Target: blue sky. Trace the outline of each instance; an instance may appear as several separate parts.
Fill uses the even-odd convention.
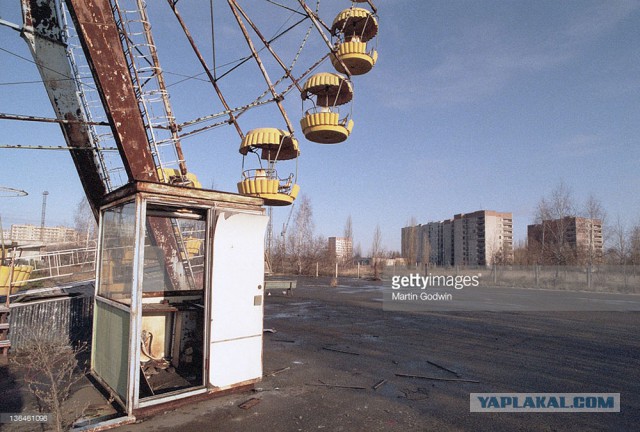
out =
[[[523,239],[538,201],[562,181],[572,190],[576,203],[583,203],[591,193],[602,202],[610,222],[619,215],[627,225],[640,223],[640,1],[376,1],[379,11],[378,63],[368,75],[354,77],[353,134],[345,143],[329,146],[307,142],[297,130],[303,151],[299,161],[299,184],[312,203],[317,234],[341,235],[347,216],[352,215],[355,240],[367,253],[376,224],[380,224],[386,249],[399,250],[401,229],[414,216],[419,224],[481,209],[513,212],[516,240]],[[0,149],[0,185],[27,190],[28,198],[0,198],[0,212],[4,226],[13,223],[40,223],[41,191],[48,190],[47,224],[70,224],[82,191],[68,153],[62,152]],[[164,2],[148,2],[158,44],[174,110],[179,122],[221,110],[210,83],[194,80],[174,84],[184,76],[201,72]],[[35,65],[14,55],[30,58],[26,45],[15,31],[0,26],[0,113],[53,116],[42,83],[12,84],[40,80]],[[183,142],[188,166],[205,185],[233,192],[242,172],[238,138],[231,126],[202,134]],[[0,120],[0,144],[32,144],[65,145],[58,126]],[[244,41],[222,2],[216,2],[216,54],[218,66],[247,53]],[[255,63],[248,63],[219,84],[233,106],[242,105],[266,89]],[[188,2],[178,3],[208,60],[212,55],[208,3],[203,0],[201,7],[189,11]],[[285,127],[274,104],[254,110],[240,121],[244,131],[260,126]],[[274,45],[279,54],[290,60],[308,28],[306,24]],[[301,114],[300,98],[294,90],[285,97],[286,109],[296,128]],[[303,50],[306,59],[317,59],[327,48],[314,32]],[[320,14],[327,23],[350,2],[322,0]],[[19,22],[18,0],[1,0],[0,17],[11,22]],[[256,21],[269,16],[254,2],[242,3]],[[276,236],[288,214],[288,208],[274,209]],[[270,18],[260,24],[268,36],[284,21]],[[331,71],[331,65],[325,62],[318,71]]]

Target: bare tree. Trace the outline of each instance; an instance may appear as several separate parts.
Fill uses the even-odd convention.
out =
[[[344,238],[349,239],[352,248],[347,249],[346,253],[344,257],[344,262],[351,264],[353,259],[353,235],[352,218],[350,214],[346,221],[343,234]]]
[[[612,234],[612,246],[611,250],[614,263],[618,264],[622,266],[623,278],[625,287],[628,285],[628,277],[626,269],[626,266],[631,257],[630,242],[629,240],[630,234],[620,217],[618,214],[616,221],[611,230]]]
[[[74,227],[80,237],[80,240],[85,242],[87,248],[89,245],[89,241],[97,239],[97,223],[86,196],[83,197],[76,206],[74,217]]]
[[[582,254],[586,258],[587,264],[592,265],[598,262],[602,259],[602,254],[603,231],[602,227],[605,227],[606,212],[598,199],[594,195],[590,195],[585,204],[583,211],[583,215],[587,219],[585,228],[587,239],[587,244]]]
[[[432,250],[431,245],[431,240],[429,231],[424,231],[421,237],[419,232],[418,235],[420,237],[419,241],[422,243],[421,248],[422,253],[421,256],[421,261],[424,266],[428,266],[431,262],[431,254]]]
[[[272,268],[272,272],[279,272],[281,273],[285,271],[286,251],[286,234],[283,226],[283,229],[281,233],[273,238],[272,248],[269,254],[269,258]]]
[[[345,224],[343,236],[346,238],[353,238],[353,235],[352,218],[350,214],[347,219]]]
[[[537,207],[536,216],[536,221],[540,227],[540,232],[537,233],[539,254],[539,263],[549,262],[558,265],[564,265],[573,262],[575,257],[575,252],[571,246],[567,241],[567,234],[570,223],[570,218],[576,215],[575,204],[570,190],[562,181],[551,193],[549,197],[542,198]]]
[[[611,239],[612,243],[611,252],[613,256],[613,259],[616,264],[624,265],[629,261],[630,255],[630,234],[620,216],[617,216],[616,221],[611,229]]]
[[[371,257],[373,262],[374,274],[374,279],[379,279],[379,261],[381,256],[383,252],[382,247],[382,233],[379,224],[375,228],[372,242],[371,253]]]
[[[535,255],[532,255],[530,250],[529,250],[528,246],[524,240],[518,240],[514,246],[513,251],[513,264],[518,265],[530,265],[535,263]]]
[[[486,240],[487,250],[487,254],[485,258],[486,262],[484,264],[492,266],[498,265],[502,265],[506,263],[506,258],[504,252],[504,242],[500,239],[501,235],[495,230]]]
[[[313,213],[310,200],[307,196],[301,196],[300,203],[294,218],[293,232],[289,237],[289,251],[295,262],[297,274],[309,273],[311,267],[314,263],[314,230]]]
[[[408,267],[411,267],[415,265],[417,261],[418,249],[418,230],[416,218],[412,216],[408,224],[408,226],[403,229],[403,237],[404,247],[402,251],[402,255],[405,259]]]
[[[640,225],[636,225],[631,229],[630,236],[630,259],[632,264],[636,265],[640,264]]]
[[[354,250],[354,257],[359,258],[357,259],[362,258],[362,248],[360,242],[358,242],[355,247]]]

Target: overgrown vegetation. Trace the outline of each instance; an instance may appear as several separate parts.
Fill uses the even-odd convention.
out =
[[[335,265],[338,264],[340,274],[357,275],[358,268],[357,263],[364,262],[360,244],[354,244],[350,256],[343,258],[336,263],[336,258],[330,256],[328,246],[328,238],[322,235],[316,235],[312,207],[309,197],[302,195],[297,202],[297,210],[292,214],[291,225],[275,238],[268,253],[272,272],[305,275],[335,275]],[[363,273],[368,270],[372,271],[374,277],[378,277],[381,270],[380,261],[388,255],[383,251],[381,230],[379,225],[374,233],[373,241],[366,269],[362,266]],[[353,239],[353,225],[351,215],[346,220],[342,237]]]
[[[24,382],[32,394],[36,397],[40,413],[50,413],[53,417],[50,421],[56,431],[67,431],[75,419],[70,417],[64,408],[65,402],[69,398],[71,389],[86,373],[84,366],[78,366],[78,355],[87,350],[86,343],[73,348],[65,339],[46,330],[38,332],[33,332],[23,346],[13,352],[11,361],[21,372]]]

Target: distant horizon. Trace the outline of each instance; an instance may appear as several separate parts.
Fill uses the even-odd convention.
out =
[[[467,215],[483,211],[493,211],[499,213],[513,213],[506,211],[499,211],[492,209],[485,208],[463,213],[457,213],[448,218],[444,218],[439,220],[431,220],[424,222],[416,221],[417,225],[425,225],[433,222],[437,223],[449,220],[453,220],[454,216],[461,215]],[[39,220],[35,222],[13,222],[8,225],[2,217],[2,228],[5,233],[9,233],[12,225],[26,225],[40,227],[41,225]],[[514,234],[513,243],[514,249],[519,246],[525,244],[527,239],[526,230],[528,226],[537,224],[538,222],[534,220],[524,225],[525,230],[525,234],[523,238],[516,238]],[[64,222],[53,225],[45,220],[45,228],[54,228],[63,227],[76,229],[73,222]],[[335,237],[342,238],[343,234],[336,234],[328,235],[316,232],[315,236],[321,236],[327,239],[331,237]],[[383,247],[384,253],[401,253],[401,248],[394,249]],[[401,235],[401,229],[408,227],[413,225],[404,225],[398,229],[398,243],[400,243]],[[360,244],[364,256],[368,256],[368,249]],[[353,239],[354,250],[359,242],[355,236]],[[606,223],[603,226],[603,232],[612,226]],[[577,214],[572,215],[567,215],[567,217],[584,217]],[[514,222],[514,233],[516,232],[516,225]],[[605,240],[605,249],[609,240]],[[338,231],[342,231],[344,227],[340,227]],[[274,228],[274,235],[278,234]]]
[[[344,144],[326,145],[307,142],[297,126],[302,115],[299,91],[288,93],[282,102],[295,127],[301,150],[297,173],[301,190],[298,201],[305,195],[311,200],[316,235],[333,236],[341,234],[349,214],[353,220],[354,246],[360,243],[363,253],[370,249],[376,225],[381,226],[384,249],[400,251],[400,231],[412,217],[420,221],[436,220],[479,208],[513,213],[514,243],[525,238],[528,221],[534,220],[537,203],[563,182],[581,207],[592,194],[607,212],[607,224],[618,220],[628,228],[640,224],[640,76],[636,73],[640,47],[640,0],[561,2],[491,2],[437,1],[417,2],[400,1],[377,4],[380,29],[375,44],[379,56],[374,68],[366,75],[354,76],[353,131]],[[39,224],[43,191],[48,191],[47,224],[73,226],[74,212],[84,193],[68,152],[1,148],[0,186],[26,190],[28,197],[0,198],[0,214],[3,226],[17,223]],[[221,111],[220,103],[165,2],[147,2],[148,11],[176,118],[179,123]],[[55,117],[27,45],[15,30],[0,24],[0,89],[0,113]],[[225,126],[183,139],[186,163],[202,184],[234,194],[243,168],[239,137],[233,127]],[[64,138],[57,124],[0,120],[3,130],[0,146],[23,145],[66,146]],[[267,88],[255,62],[248,61],[218,83],[233,107],[249,103]],[[227,7],[216,13],[216,36],[224,42],[215,49],[220,74],[250,52]],[[328,49],[315,30],[306,23],[273,44],[285,63],[292,63],[308,28],[312,29],[299,61],[318,59]],[[180,7],[210,65],[213,49],[207,1]],[[274,5],[255,1],[246,9],[269,36],[295,14],[288,10],[271,16]],[[245,132],[258,127],[285,127],[275,104],[250,110],[239,119]],[[21,24],[21,12],[18,0],[0,1],[0,15],[4,21]],[[339,0],[324,0],[319,15],[328,23],[349,4]],[[274,208],[274,236],[280,235],[290,216],[290,208]],[[264,50],[261,55],[274,80],[283,74]],[[328,60],[319,65],[317,72],[335,71]],[[286,177],[295,168],[282,164],[280,177]]]

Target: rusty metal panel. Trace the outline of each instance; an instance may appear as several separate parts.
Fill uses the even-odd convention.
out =
[[[108,205],[137,193],[141,193],[146,196],[153,195],[160,196],[164,200],[175,202],[176,204],[203,205],[207,206],[216,205],[228,205],[232,207],[236,206],[240,208],[264,212],[263,201],[261,198],[245,196],[234,193],[216,191],[204,189],[197,189],[168,184],[159,183],[137,182],[122,186],[108,194],[103,201],[101,205]]]
[[[158,181],[158,176],[149,147],[148,140],[128,67],[122,47],[118,30],[109,0],[95,0],[90,2],[83,0],[67,0],[67,4],[100,95],[127,173],[131,180]]]
[[[93,311],[93,296],[88,296],[67,297],[28,303],[15,303],[11,305],[10,323],[11,327],[10,337],[13,349],[19,349],[23,347],[35,336],[41,336],[53,338],[60,338],[73,344],[91,341],[91,326]]]
[[[72,121],[69,123],[60,125],[68,146],[81,148],[95,146],[88,127],[85,123],[87,118],[78,95],[75,81],[69,78],[74,76],[67,56],[55,0],[22,0],[24,27],[21,35],[28,45],[43,80],[49,98],[57,118]],[[100,174],[100,165],[93,152],[84,150],[69,150],[90,205],[96,217],[101,199],[107,192],[105,184]]]

